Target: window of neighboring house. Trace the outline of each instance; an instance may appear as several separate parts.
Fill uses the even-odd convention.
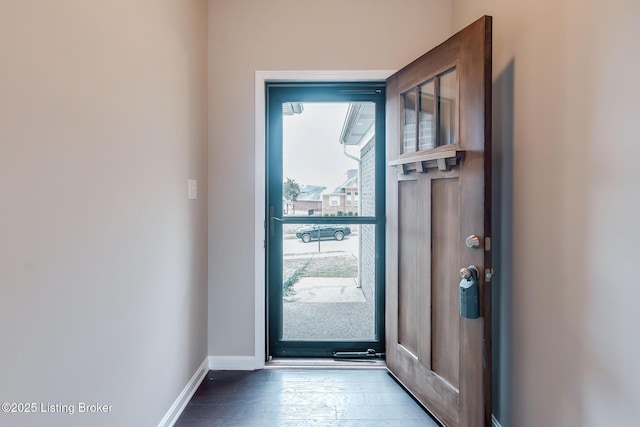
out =
[[[356,192],[353,197],[354,205],[358,205],[359,201],[359,196],[357,192]]]
[[[333,206],[339,206],[340,204],[340,197],[338,196],[331,196],[330,199],[330,205]]]

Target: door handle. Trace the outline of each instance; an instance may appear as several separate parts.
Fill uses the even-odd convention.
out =
[[[475,319],[479,318],[479,286],[478,279],[479,275],[478,270],[474,265],[460,269],[460,275],[461,279],[459,287],[460,297],[460,315],[465,318],[471,319]]]
[[[462,268],[460,271],[460,275],[461,279],[468,280],[474,277],[475,277],[477,281],[478,273],[478,269],[474,266],[468,266],[470,267]]]
[[[270,223],[269,227],[270,231],[269,232],[271,237],[275,236],[274,235],[274,231],[275,221],[281,222],[282,224],[283,220],[284,219],[277,217],[275,217],[274,214],[275,212],[274,207],[270,207],[269,213],[270,219]]]

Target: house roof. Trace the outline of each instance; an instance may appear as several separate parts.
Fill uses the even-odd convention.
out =
[[[363,142],[368,142],[374,132],[375,114],[375,104],[372,102],[355,102],[350,104],[345,119],[340,137],[340,143],[347,145],[359,145]]]
[[[358,169],[349,169],[341,176],[340,181],[338,181],[342,183],[335,187],[333,191],[326,191],[322,194],[328,195],[337,194],[341,194],[344,192],[343,189],[349,187],[358,187]]]
[[[323,186],[307,185],[301,185],[300,193],[297,198],[298,201],[321,201],[323,191],[327,188]]]

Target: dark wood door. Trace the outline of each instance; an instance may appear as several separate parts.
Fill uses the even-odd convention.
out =
[[[387,241],[386,292],[387,368],[426,408],[446,426],[490,426],[491,402],[490,227],[491,19],[486,15],[390,77],[387,82]],[[461,316],[461,269],[472,266],[478,270],[478,318]]]

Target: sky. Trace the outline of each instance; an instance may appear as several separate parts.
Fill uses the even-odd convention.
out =
[[[291,178],[301,185],[315,185],[324,186],[331,190],[341,184],[348,169],[354,169],[358,167],[357,162],[346,157],[343,153],[343,147],[339,140],[349,103],[304,103],[303,113],[290,116],[283,116],[283,179]],[[359,158],[358,150],[348,147],[349,153]]]

